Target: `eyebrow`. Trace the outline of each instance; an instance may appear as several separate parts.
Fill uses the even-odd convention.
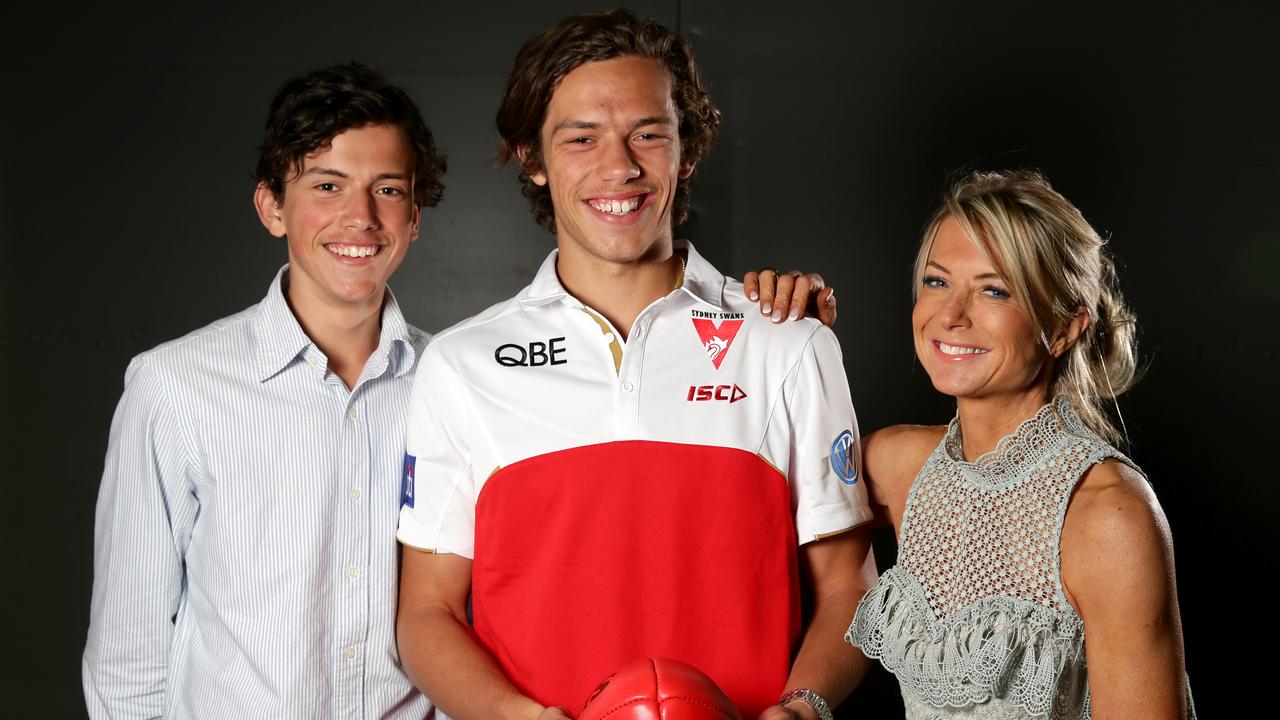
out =
[[[301,175],[306,176],[314,175],[331,176],[346,179],[350,179],[350,175],[342,171],[332,168],[316,166],[308,169]],[[409,181],[412,175],[400,172],[384,172],[374,176],[373,180],[388,180],[386,179]]]
[[[663,116],[650,116],[639,120],[633,124],[632,129],[650,125],[660,125],[669,126],[673,125],[670,118]]]
[[[974,279],[981,280],[985,280],[994,279],[1003,281],[1003,277],[997,273],[984,273],[974,276]],[[933,266],[945,273],[949,273],[952,272],[936,261],[929,260],[926,266]]]
[[[596,129],[601,126],[597,123],[581,120],[565,120],[558,124],[553,129],[553,134],[564,129]]]
[[[321,175],[334,176],[345,179],[349,179],[350,175],[336,169],[324,167],[311,167],[301,174],[304,176],[313,175]]]
[[[591,121],[570,119],[558,123],[553,129],[553,134],[564,129],[577,129],[593,130],[601,128],[601,123]],[[658,125],[671,126],[674,124],[669,117],[661,116],[650,116],[638,120],[632,124],[631,129],[652,125]]]

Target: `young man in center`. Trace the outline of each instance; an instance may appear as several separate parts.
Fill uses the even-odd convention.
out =
[[[404,550],[397,640],[407,672],[443,712],[454,718],[551,718],[578,711],[600,679],[622,663],[649,656],[671,656],[705,671],[749,718],[826,717],[860,679],[866,660],[840,637],[875,572],[864,524],[871,516],[859,475],[856,424],[837,342],[816,320],[771,324],[741,290],[672,233],[688,214],[688,181],[718,132],[719,116],[702,86],[689,47],[665,27],[616,11],[576,16],[527,43],[515,62],[497,118],[506,158],[516,158],[537,219],[556,234],[557,246],[529,286],[514,298],[438,335],[422,356],[411,402],[405,500],[398,533]],[[807,625],[801,624],[801,597],[813,598]]]

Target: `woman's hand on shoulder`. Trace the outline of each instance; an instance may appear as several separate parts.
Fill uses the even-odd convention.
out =
[[[892,524],[896,531],[899,527],[908,494],[916,476],[945,433],[945,426],[904,425],[890,426],[876,431],[862,438],[863,472],[873,507],[878,517]]]
[[[1068,596],[1084,622],[1093,718],[1132,718],[1186,718],[1185,676],[1181,630],[1177,602],[1171,534],[1166,519],[1147,481],[1136,471],[1120,461],[1107,460],[1088,471],[1074,493],[1064,522],[1061,549],[1061,576]]]

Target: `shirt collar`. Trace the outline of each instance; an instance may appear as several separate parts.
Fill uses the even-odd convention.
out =
[[[381,320],[381,328],[379,346],[376,355],[389,358],[394,376],[400,378],[413,370],[417,352],[414,342],[413,330],[409,326],[399,308],[398,303],[389,285],[385,292]]]
[[[694,298],[719,310],[723,309],[724,293],[726,285],[726,277],[697,252],[691,243],[684,241],[676,241],[676,249],[684,248],[687,252],[683,282],[680,289]]]
[[[553,249],[541,265],[533,280],[518,297],[519,302],[525,306],[532,306],[541,305],[570,296],[560,282],[556,270],[556,266],[558,255],[558,249]]]
[[[263,300],[259,303],[253,325],[257,359],[258,379],[263,382],[273,377],[300,356],[306,356],[323,370],[326,362],[323,354],[304,332],[289,306],[284,294],[284,287],[289,269],[286,263],[276,274]],[[416,351],[410,329],[401,312],[393,293],[387,288],[382,309],[379,345],[371,359],[375,376],[380,374],[390,365],[395,376],[400,377],[411,371],[416,359]]]
[[[719,309],[723,309],[723,294],[727,279],[696,251],[691,243],[681,240],[676,240],[673,247],[678,251],[682,249],[687,252],[682,284],[678,289],[688,294],[697,300]],[[543,305],[570,296],[560,282],[556,269],[558,250],[553,249],[538,270],[532,282],[519,297],[520,303],[525,306]]]

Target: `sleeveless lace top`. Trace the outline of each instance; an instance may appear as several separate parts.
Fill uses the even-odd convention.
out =
[[[1113,457],[1132,466],[1132,462],[1085,427],[1064,397],[1044,406],[990,451],[971,463],[964,460],[957,417],[919,473],[910,491],[900,533],[898,561],[863,598],[845,639],[884,664],[899,679],[908,720],[973,719],[1090,718],[1083,623],[1066,599],[1060,577],[1060,538],[1069,498],[1080,477],[1094,464]]]

